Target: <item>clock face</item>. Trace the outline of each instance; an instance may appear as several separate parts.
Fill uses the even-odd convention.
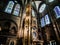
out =
[[[45,8],[46,8],[46,4],[42,4],[39,10],[40,13],[44,12]]]

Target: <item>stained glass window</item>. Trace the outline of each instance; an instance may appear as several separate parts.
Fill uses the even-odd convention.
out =
[[[19,15],[20,9],[20,5],[18,4],[16,4],[13,14],[17,16]]]
[[[54,10],[56,17],[56,18],[60,18],[60,7],[59,6],[55,6]]]
[[[6,13],[11,13],[14,5],[14,2],[13,1],[9,1],[9,2],[5,10]]]
[[[45,23],[44,16],[41,20],[41,27],[44,27],[45,25]]]
[[[42,4],[39,10],[40,14],[41,13],[45,10],[46,6],[46,4]]]
[[[50,24],[50,19],[48,15],[49,14],[45,15],[45,21],[46,25],[49,24]]]

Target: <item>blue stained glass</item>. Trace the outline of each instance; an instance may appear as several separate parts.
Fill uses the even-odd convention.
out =
[[[13,14],[17,16],[19,15],[20,7],[20,5],[18,4],[16,4]]]
[[[44,27],[45,25],[45,21],[43,17],[41,20],[41,27]]]
[[[45,21],[46,25],[49,24],[50,24],[50,20],[48,15],[49,14],[45,15]]]
[[[6,13],[11,13],[14,5],[14,2],[13,1],[9,1],[9,2],[6,9],[5,10]]]
[[[58,6],[57,5],[54,9],[55,15],[56,13],[56,18],[60,18],[60,7]]]

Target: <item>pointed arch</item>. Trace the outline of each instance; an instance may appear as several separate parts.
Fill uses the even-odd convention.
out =
[[[9,1],[9,2],[5,10],[6,13],[11,13],[14,5],[14,2],[13,1]]]
[[[14,15],[18,16],[20,11],[20,5],[18,4],[17,3],[13,12],[13,16]]]
[[[37,11],[40,4],[42,1],[35,1],[35,2],[36,7]]]

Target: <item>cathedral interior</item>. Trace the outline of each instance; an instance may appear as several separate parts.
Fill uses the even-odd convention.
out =
[[[60,21],[59,23],[60,19],[60,0],[0,0],[0,45],[60,45]]]

